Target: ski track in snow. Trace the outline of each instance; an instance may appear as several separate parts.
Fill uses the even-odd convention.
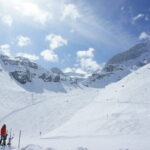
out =
[[[38,114],[34,114],[36,112],[35,111],[40,114],[42,118],[45,116],[45,120],[47,117],[47,115],[45,114],[49,113],[45,111],[42,116],[42,110],[46,108],[44,107],[50,106],[49,110],[50,113],[57,114],[58,111],[58,116],[60,116],[59,114],[60,111],[59,110],[62,107],[62,110],[64,114],[68,113],[68,116],[65,120],[64,116],[64,121],[62,120],[61,125],[66,120],[66,121],[80,109],[92,101],[97,94],[96,93],[97,90],[93,90],[96,92],[91,92],[91,91],[92,89],[88,92],[83,92],[83,93],[79,95],[78,92],[75,94],[62,94],[54,96],[51,96],[47,95],[49,99],[46,99],[41,101],[37,100],[39,102],[32,104],[34,105],[27,105],[27,106],[16,109],[10,112],[1,118],[1,123],[4,122],[5,122],[10,125],[15,125],[19,123],[20,124],[17,120],[20,120],[21,123],[24,119],[25,121],[25,114],[33,113],[32,114],[30,116],[29,114],[30,120],[33,120],[35,116],[36,115]],[[83,100],[81,103],[79,103],[81,96]],[[72,105],[76,106],[72,109],[71,109],[70,105]],[[20,125],[15,128],[16,129],[18,128],[21,129],[21,127]],[[90,93],[91,93],[91,96],[88,98],[85,96],[90,95]],[[59,109],[54,110],[55,106],[56,108],[58,107]],[[52,122],[54,119],[56,118],[51,118]],[[54,107],[51,107],[52,104],[54,104]],[[51,108],[52,110],[54,112],[51,112]],[[69,109],[69,110],[67,113],[67,109]],[[39,123],[41,122],[37,120]],[[31,119],[32,116],[33,119]],[[10,127],[13,128],[13,126]],[[40,131],[41,130],[37,131],[40,132]],[[33,127],[34,129],[34,124]],[[31,123],[33,122],[29,122]],[[37,108],[39,109],[36,109]],[[59,118],[61,119],[60,117]],[[54,125],[55,127],[55,124]]]
[[[23,107],[22,108],[16,109],[10,112],[6,115],[0,119],[1,121],[2,122],[3,122],[12,115],[15,115],[15,113],[19,113],[19,112],[29,108],[30,107],[31,107],[40,103],[43,103],[41,102],[37,102],[39,103],[35,103],[31,105]]]

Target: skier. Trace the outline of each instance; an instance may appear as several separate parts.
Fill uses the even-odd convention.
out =
[[[6,145],[7,133],[6,128],[6,124],[4,124],[1,129],[0,135],[1,133],[0,145],[5,146]]]

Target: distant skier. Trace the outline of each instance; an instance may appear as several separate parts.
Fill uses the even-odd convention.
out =
[[[6,124],[4,124],[1,129],[0,134],[1,134],[0,145],[5,146],[6,144],[7,137]]]

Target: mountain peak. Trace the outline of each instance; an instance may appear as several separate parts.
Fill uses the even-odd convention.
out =
[[[28,59],[21,57],[14,57],[12,58],[8,56],[2,55],[0,55],[0,62],[1,68],[11,76],[11,78],[15,80],[21,86],[27,90],[32,90],[32,92],[35,88],[37,92],[38,91],[42,92],[44,88],[51,90],[52,90],[51,85],[52,87],[52,83],[58,83],[60,87],[59,88],[57,87],[59,89],[62,91],[65,91],[64,86],[63,88],[62,83],[66,83],[72,85],[77,83],[76,79],[70,77],[65,75],[59,68],[55,68],[55,67],[48,70],[48,69],[42,67],[34,62],[33,62]],[[56,87],[54,88],[56,89]]]
[[[139,58],[139,61],[142,61],[142,60],[140,60],[140,56],[141,58],[143,54],[144,55],[143,58],[143,60],[148,58],[150,58],[150,41],[148,41],[143,43],[137,44],[128,50],[124,52],[118,54],[113,57],[108,61],[107,65],[110,64],[117,64],[124,63],[131,60],[135,60],[135,59]],[[148,53],[148,57],[147,55]]]
[[[86,86],[103,87],[111,83],[111,82],[115,82],[121,79],[133,71],[149,63],[150,63],[150,41],[147,41],[139,44],[137,44],[128,50],[118,54],[112,57],[101,71],[97,71],[92,74],[92,76],[87,79],[84,83]]]

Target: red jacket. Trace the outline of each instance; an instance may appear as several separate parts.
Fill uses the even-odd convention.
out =
[[[6,131],[6,125],[3,125],[1,129],[1,135],[6,135],[7,134]]]

